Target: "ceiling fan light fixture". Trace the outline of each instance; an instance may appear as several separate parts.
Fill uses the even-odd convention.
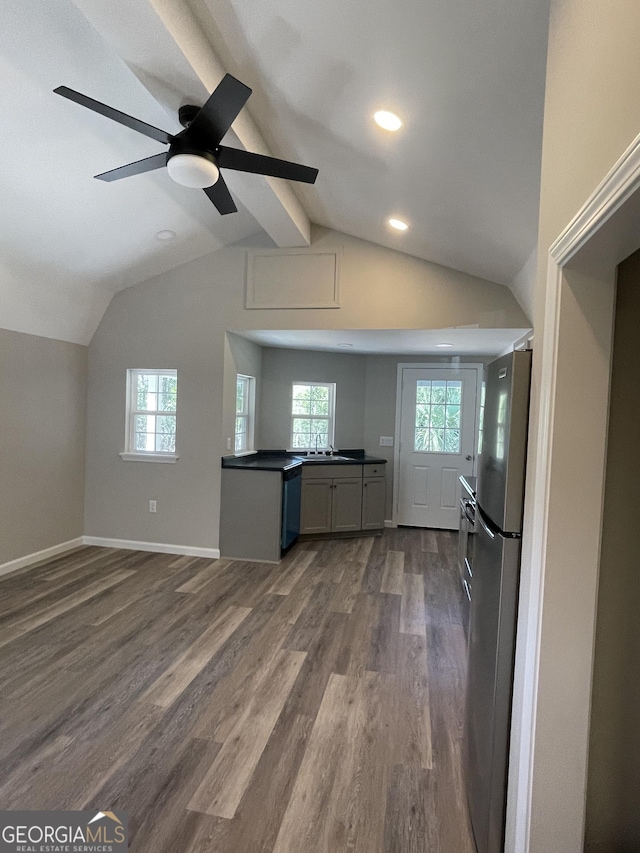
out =
[[[387,131],[396,132],[403,126],[403,121],[397,114],[384,110],[379,110],[374,113],[374,120],[378,126]]]
[[[185,153],[180,153],[169,157],[167,164],[167,170],[170,176],[175,182],[187,187],[198,188],[204,188],[212,186],[217,182],[220,174],[217,165],[211,160],[197,154]]]

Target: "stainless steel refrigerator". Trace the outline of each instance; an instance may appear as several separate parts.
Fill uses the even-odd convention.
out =
[[[470,815],[478,853],[502,853],[504,842],[505,808],[520,563],[531,367],[531,351],[517,351],[500,358],[488,365],[485,375],[484,407],[478,477],[475,533],[472,559],[473,587],[469,632],[469,649],[464,741],[465,775]]]

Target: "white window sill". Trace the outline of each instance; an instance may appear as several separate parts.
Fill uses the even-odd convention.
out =
[[[125,461],[141,461],[161,463],[175,463],[179,458],[178,454],[159,453],[144,453],[122,452],[118,455]]]

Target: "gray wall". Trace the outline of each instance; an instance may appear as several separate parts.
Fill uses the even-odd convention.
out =
[[[335,446],[340,449],[364,447],[365,391],[366,357],[361,355],[272,348],[264,347],[263,354],[262,390],[260,412],[259,446],[263,448],[291,448],[291,404],[292,382],[299,381],[336,382],[336,403]]]
[[[639,251],[619,267],[603,532],[597,619],[589,762],[586,838],[585,850],[591,853],[624,853],[640,850],[640,561],[637,530],[640,471],[637,454],[638,437],[640,433],[640,389],[636,371],[638,326],[640,322],[640,255]]]
[[[363,448],[370,454],[387,460],[386,472],[387,484],[385,519],[392,520],[393,494],[394,447],[380,446],[380,436],[395,436],[397,372],[399,363],[451,363],[451,358],[419,355],[364,355],[270,348],[263,347],[263,361],[260,447],[266,448],[289,448],[291,384],[297,379],[303,380],[336,382],[336,447],[343,449]],[[478,357],[460,358],[461,363],[488,363],[493,357]]]
[[[262,389],[262,347],[236,334],[227,333],[225,342],[224,365],[223,434],[225,438],[227,452],[233,452],[235,429],[236,379],[238,374],[248,375],[255,378],[255,405],[254,446],[258,448],[260,415],[260,404]]]
[[[0,565],[80,536],[83,532],[84,465],[87,348],[83,346],[0,329],[0,433],[3,443],[0,466]]]
[[[245,310],[244,305],[246,249],[231,246],[115,295],[90,345],[85,529],[86,535],[212,548],[218,547],[220,484],[220,458],[224,453],[236,399],[228,393],[230,369],[225,367],[226,332],[249,329],[356,328],[437,328],[474,324],[484,327],[528,327],[528,323],[508,288],[425,262],[344,235],[315,230],[313,248],[338,248],[342,251],[340,309]],[[125,413],[125,376],[127,367],[162,367],[178,369],[177,447],[180,458],[175,464],[123,462],[117,454],[123,450]],[[158,501],[156,515],[148,512],[149,498]]]

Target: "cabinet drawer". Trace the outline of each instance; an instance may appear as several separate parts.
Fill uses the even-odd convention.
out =
[[[315,464],[303,465],[302,472],[302,478],[305,480],[314,479],[334,479],[362,477],[363,465],[320,463],[321,464]]]
[[[385,472],[386,466],[384,463],[371,463],[363,465],[363,477],[372,477],[385,476]]]

